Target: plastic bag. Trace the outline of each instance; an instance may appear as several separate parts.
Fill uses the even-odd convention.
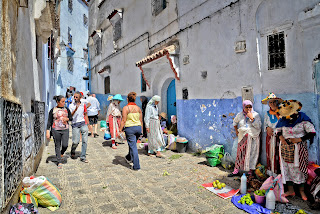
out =
[[[221,160],[221,165],[226,169],[232,169],[234,166],[234,161],[230,154],[227,152],[226,152],[224,156]]]
[[[103,121],[100,121],[100,128],[106,128],[107,126],[107,124],[105,120],[101,120]]]
[[[224,155],[224,147],[225,146],[216,144],[214,145],[206,148],[206,157],[218,157],[220,160]]]
[[[168,146],[166,148],[170,150],[176,150],[176,143],[175,139],[176,139],[175,135],[171,134],[168,136]]]
[[[20,201],[20,202],[29,204],[33,204],[36,207],[38,207],[38,202],[36,198],[31,194],[26,192],[24,188],[23,188],[20,193],[19,195]]]
[[[105,130],[104,137],[105,140],[110,140],[111,139],[111,135],[109,131],[107,130]]]
[[[25,177],[22,181],[22,185],[29,191],[27,192],[32,192],[36,189],[42,184],[46,181],[46,177],[42,176],[36,177],[30,176],[32,177]]]
[[[9,214],[18,214],[16,213],[23,214],[37,214],[39,213],[37,208],[32,204],[22,203],[16,203],[18,204],[14,204],[11,208],[9,212]]]
[[[283,194],[284,194],[284,189],[282,181],[282,176],[280,173],[275,179],[271,176],[264,182],[260,188],[260,190],[265,189],[266,191],[265,196],[269,192],[270,188],[274,188],[273,189],[276,199],[276,201],[284,203],[288,203],[289,202]]]

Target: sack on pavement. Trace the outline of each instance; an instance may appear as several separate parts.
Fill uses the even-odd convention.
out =
[[[26,188],[24,192],[30,194],[37,199],[39,205],[43,206],[47,208],[52,211],[54,211],[58,209],[61,204],[62,200],[61,193],[59,189],[47,178],[46,179],[41,185],[39,185],[36,189],[30,188]]]
[[[25,189],[24,187],[19,194],[20,202],[29,204],[33,204],[35,206],[33,207],[38,207],[38,202],[36,198],[31,194],[26,192]]]

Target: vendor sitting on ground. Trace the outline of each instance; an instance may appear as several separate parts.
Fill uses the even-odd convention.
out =
[[[175,115],[171,115],[171,124],[167,125],[169,126],[162,131],[166,134],[172,134],[176,136],[178,134],[177,125],[177,119]]]
[[[162,131],[163,130],[166,128],[167,128],[167,114],[165,112],[161,112],[159,116],[159,118]]]

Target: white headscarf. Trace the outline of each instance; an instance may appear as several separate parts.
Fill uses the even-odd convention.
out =
[[[160,96],[156,95],[154,95],[150,100],[147,105],[155,105],[156,100],[157,101],[160,102],[161,98]]]

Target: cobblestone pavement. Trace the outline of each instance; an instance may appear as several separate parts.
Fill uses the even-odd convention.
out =
[[[111,142],[103,140],[101,131],[98,138],[89,137],[89,141],[87,151],[87,158],[90,163],[83,163],[79,159],[74,160],[69,157],[72,142],[70,138],[68,150],[64,158],[65,162],[62,169],[57,169],[55,162],[54,144],[52,140],[46,148],[39,167],[35,176],[43,175],[51,179],[54,184],[61,190],[63,201],[62,206],[54,213],[151,213],[240,213],[244,213],[233,206],[229,198],[224,200],[199,186],[203,183],[211,182],[215,179],[223,180],[228,184],[234,184],[239,185],[239,181],[234,181],[230,178],[222,178],[228,174],[215,167],[210,167],[203,164],[206,158],[194,156],[185,152],[179,159],[170,160],[171,156],[178,153],[170,151],[164,152],[166,159],[146,156],[144,149],[139,149],[139,154],[141,166],[141,170],[137,171],[131,170],[124,158],[128,151],[128,144],[119,144],[118,149],[115,150],[110,147]],[[39,208],[40,213],[53,213],[44,208]],[[79,145],[76,152],[80,153],[81,146]],[[166,170],[170,175],[163,175]]]

